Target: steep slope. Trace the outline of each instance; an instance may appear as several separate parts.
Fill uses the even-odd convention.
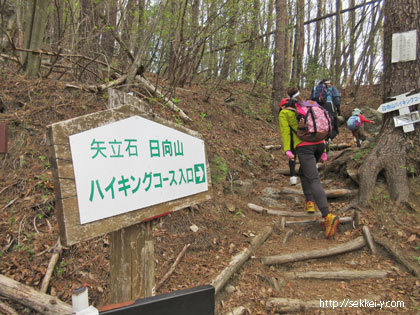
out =
[[[265,146],[281,144],[278,129],[270,112],[270,89],[258,89],[252,92],[252,86],[238,83],[206,83],[176,90],[174,98],[178,106],[186,112],[193,122],[183,122],[174,112],[148,97],[149,109],[158,115],[197,131],[204,136],[211,168],[213,199],[194,208],[182,210],[154,221],[156,272],[157,282],[165,274],[185,245],[191,244],[175,271],[157,293],[164,293],[209,283],[228,265],[230,260],[251,242],[256,235],[280,219],[275,216],[264,216],[250,209],[248,202],[275,209],[301,212],[303,201],[299,196],[278,194],[281,189],[288,186],[288,177],[277,172],[288,167],[281,150],[269,149]],[[6,110],[0,117],[9,126],[9,151],[0,159],[0,211],[0,273],[35,288],[39,288],[52,254],[50,250],[58,240],[58,230],[51,172],[48,156],[45,131],[48,124],[106,109],[107,95],[97,95],[73,89],[66,89],[64,83],[48,80],[27,80],[4,68],[0,76],[3,89],[0,95]],[[378,298],[385,301],[405,301],[404,312],[411,313],[418,305],[419,281],[383,251],[378,255],[372,255],[367,247],[341,256],[291,263],[280,266],[264,266],[259,258],[270,255],[326,248],[345,243],[361,235],[361,229],[345,225],[334,240],[324,240],[319,224],[304,225],[298,224],[271,236],[231,280],[229,293],[223,290],[217,299],[217,315],[242,304],[252,314],[267,314],[266,301],[272,297],[296,298],[303,300],[334,300],[367,298]],[[97,306],[106,305],[109,293],[109,238],[106,235],[65,249],[53,273],[48,292],[71,304],[71,290],[86,282],[89,286],[91,302]],[[388,202],[380,191],[381,199],[371,201],[375,208],[361,213],[361,222],[375,232],[387,236],[416,257],[420,256],[418,239],[420,227],[415,214],[402,209],[409,220],[384,218],[378,209]],[[340,281],[282,279],[285,271],[328,270],[333,269],[368,270],[391,270],[391,275],[384,279]],[[341,188],[358,189],[352,181],[338,176],[330,176],[323,181],[327,189]],[[360,91],[364,105],[376,108],[380,99],[375,87]],[[350,197],[330,200],[334,212],[349,202]],[[352,143],[351,135],[342,127],[337,143]],[[344,95],[343,111],[347,112],[359,104]],[[6,303],[21,313],[31,311],[8,299]],[[293,229],[294,235],[286,245],[282,243],[288,229]],[[348,313],[366,311],[360,308],[346,309]],[[273,277],[281,282],[276,288],[272,281]],[[189,229],[194,223],[198,228],[197,233]],[[400,307],[388,310],[398,313],[402,311]],[[144,95],[143,91],[137,90],[135,95]],[[418,263],[410,257],[412,263]]]

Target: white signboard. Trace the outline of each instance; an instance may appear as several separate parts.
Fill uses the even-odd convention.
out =
[[[166,202],[198,193],[208,190],[206,163],[204,141],[200,139],[171,128],[138,116],[134,116],[129,118],[70,136],[70,145],[73,162],[81,225],[87,223],[157,204]]]
[[[394,117],[394,121],[395,127],[399,127],[415,123],[420,121],[420,118],[419,111],[415,111],[404,115],[396,116]]]
[[[392,36],[392,58],[391,56],[392,63],[409,61],[416,60],[417,48],[416,50],[417,40],[417,33],[416,29],[411,31],[402,33],[394,33]]]
[[[377,110],[382,113],[390,112],[396,110],[398,110],[402,108],[414,105],[420,103],[420,93],[409,96],[406,96],[406,94],[399,95],[395,97],[397,99],[394,101],[388,102],[380,105],[378,109]]]

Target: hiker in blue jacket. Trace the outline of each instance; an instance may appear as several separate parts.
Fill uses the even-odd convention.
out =
[[[331,79],[322,79],[313,89],[310,98],[315,101],[329,112],[331,119],[333,122],[333,131],[330,140],[334,139],[339,133],[338,124],[338,115],[341,115],[341,108],[340,110],[341,102],[341,95],[337,88],[332,85]]]
[[[327,102],[329,102],[333,103],[336,108],[337,113],[340,117],[341,115],[341,108],[340,110],[341,104],[341,95],[337,88],[333,85],[332,84],[331,80],[327,80],[325,83],[327,86],[329,91],[327,99]]]

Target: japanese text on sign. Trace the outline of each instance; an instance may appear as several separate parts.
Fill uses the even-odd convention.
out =
[[[420,103],[420,93],[398,99],[394,101],[385,103],[379,106],[378,110],[379,112],[384,113],[400,109],[401,108],[406,107]]]
[[[204,142],[200,139],[138,116],[134,116],[117,122],[70,136],[70,140],[75,176],[80,218],[82,224],[160,203],[176,199],[208,190],[205,157]]]

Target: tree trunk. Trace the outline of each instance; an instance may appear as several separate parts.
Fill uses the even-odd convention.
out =
[[[229,43],[233,42],[236,34],[236,16],[238,11],[238,7],[236,2],[233,2],[229,8],[229,17],[230,15],[229,25],[226,36],[227,36],[227,43]],[[232,47],[227,47],[224,52],[223,65],[222,63],[220,78],[224,80],[228,79],[230,72],[233,58],[232,53]]]
[[[48,15],[49,0],[34,0],[28,2],[28,9],[26,13],[28,14],[25,18],[25,48],[33,50],[38,50],[42,48],[43,42],[44,32],[45,32]],[[41,54],[38,53],[28,52],[24,64],[25,73],[27,77],[34,77],[38,76],[40,68],[41,60]]]
[[[318,59],[319,57],[320,51],[320,47],[321,27],[321,20],[317,20],[316,22],[315,31],[315,43],[314,54],[314,58]],[[318,0],[317,3],[317,18],[319,19],[322,15],[323,0]]]
[[[114,33],[118,32],[117,28],[117,14],[118,10],[117,5],[114,1],[109,1],[103,4],[104,8],[103,15],[104,19],[103,24],[104,28],[102,32],[101,44],[103,51],[104,55],[106,55],[108,64],[111,64],[113,59],[115,44],[115,38]]]
[[[336,30],[335,44],[334,57],[335,68],[334,71],[334,81],[337,85],[340,81],[341,73],[341,46],[342,42],[341,21],[341,9],[342,5],[341,4],[342,0],[336,0],[336,26],[335,24]]]
[[[251,39],[248,43],[248,51],[244,52],[247,57],[244,62],[245,66],[244,67],[245,71],[244,82],[250,82],[254,79],[255,75],[255,68],[257,56],[256,57],[257,51],[257,41],[256,39],[258,35],[258,20],[259,4],[259,0],[252,0],[252,9],[250,10],[249,23],[250,24],[249,29],[250,32],[249,37]]]
[[[355,47],[356,41],[355,43],[356,31],[356,14],[354,10],[353,10],[349,13],[350,15],[350,33],[349,54],[349,71],[352,72],[355,62],[355,51],[356,53]],[[355,0],[351,0],[350,2],[350,6],[353,7],[355,6]]]
[[[238,12],[238,6],[237,2],[232,2],[228,9],[229,15],[229,25],[226,34],[228,44],[234,42],[235,37],[236,33],[236,29],[237,25],[236,26],[237,19],[236,19]],[[223,61],[220,74],[220,79],[225,80],[229,78],[231,67],[233,63],[232,47],[227,47],[224,51]]]
[[[134,82],[137,72],[141,65],[142,59],[145,52],[147,43],[153,35],[156,28],[157,22],[162,18],[162,14],[168,0],[161,1],[156,14],[153,21],[148,26],[147,32],[145,34],[142,42],[138,44],[139,48],[134,61],[131,65],[128,71],[127,76],[127,84],[130,85]]]
[[[304,28],[305,4],[304,0],[299,0],[299,4],[297,6],[296,13],[297,21],[297,25],[295,33],[294,49],[293,56],[292,81],[292,84],[299,86],[302,70],[303,57],[304,47]]]
[[[372,46],[376,35],[382,22],[384,15],[384,10],[383,6],[380,10],[379,18],[376,23],[369,35],[369,37],[366,41],[363,47],[362,53],[360,55],[356,63],[353,67],[353,69],[349,75],[343,87],[345,89],[348,85],[349,87],[350,83],[354,81],[354,77],[363,59],[366,55],[368,51],[368,48]],[[357,42],[357,37],[356,40]]]
[[[390,197],[397,202],[408,202],[409,192],[407,173],[407,167],[412,161],[417,169],[419,164],[414,158],[418,156],[419,134],[419,129],[409,133],[404,133],[401,128],[394,128],[393,117],[399,114],[396,110],[385,114],[381,133],[375,147],[359,170],[360,186],[359,202],[366,204],[375,185],[377,176],[383,169],[387,180]],[[417,47],[419,47],[420,25],[420,2],[416,0],[386,0],[384,8],[385,12],[384,35],[384,76],[383,80],[384,96],[384,103],[386,98],[405,93],[414,89],[418,91],[420,83],[420,61],[417,52],[417,59],[413,61],[391,63],[392,39],[393,34],[417,29]],[[410,157],[412,152],[414,157],[413,162]]]
[[[178,19],[176,19],[178,9],[177,0],[170,0],[171,15],[172,17],[169,22],[173,24],[172,28],[171,26],[170,44],[169,60],[167,72],[168,79],[170,82],[174,81],[176,76],[177,62],[177,56],[178,48],[179,44],[178,27],[177,23]]]
[[[266,85],[268,86],[271,75],[272,63],[272,50],[270,49],[271,45],[271,36],[269,35],[272,31],[273,26],[274,8],[274,0],[269,0],[267,16],[267,33],[268,33],[265,39],[264,50],[266,54],[264,62],[266,66],[264,70],[263,76],[267,77],[266,78]]]
[[[278,105],[280,101],[284,95],[284,82],[287,77],[287,73],[285,72],[286,66],[287,54],[285,49],[288,45],[287,20],[288,20],[287,13],[287,0],[276,0],[276,20],[275,43],[274,63],[273,80],[273,103],[272,112],[275,117],[277,117],[279,109],[278,110]]]

